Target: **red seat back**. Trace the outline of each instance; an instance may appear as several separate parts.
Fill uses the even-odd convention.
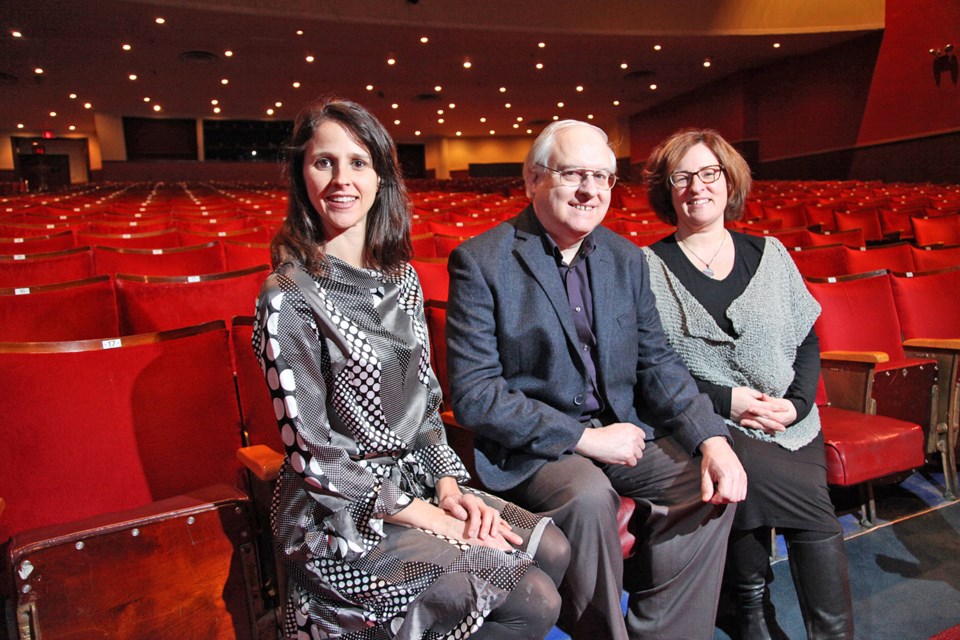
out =
[[[234,361],[237,387],[246,441],[248,445],[266,445],[281,453],[286,449],[282,442],[272,399],[262,370],[252,348],[253,316],[234,317],[231,332],[231,345]]]
[[[65,283],[16,289],[0,289],[0,342],[81,340],[119,336],[118,314],[113,281],[107,276],[98,276],[93,278]]]
[[[269,267],[262,265],[243,270],[203,276],[139,276],[119,274],[116,281],[120,328],[123,335],[152,332],[180,328],[214,320],[228,321],[238,315],[248,315],[254,311],[258,293],[269,272]]]
[[[0,287],[9,288],[28,287],[86,279],[95,275],[94,270],[93,254],[90,247],[79,247],[62,251],[27,255],[0,255]]]
[[[829,281],[807,281],[807,287],[823,308],[816,324],[816,331],[819,338],[821,351],[843,350],[887,352],[891,362],[904,359],[900,325],[889,280],[886,274],[875,272],[863,277],[857,276],[833,279]]]
[[[449,275],[447,269],[447,260],[439,258],[431,259],[419,259],[415,258],[410,261],[419,277],[425,300],[446,301],[448,297],[449,281]]]
[[[917,271],[932,271],[956,266],[960,266],[960,245],[954,246],[918,248],[913,246],[914,260]]]
[[[271,265],[270,243],[236,241],[228,238],[221,241],[225,260],[225,269],[232,271],[260,265]]]
[[[179,236],[176,230],[170,229],[160,231],[114,234],[93,233],[88,231],[77,231],[78,242],[83,245],[98,246],[105,246],[119,248],[157,249],[162,248],[173,248],[181,246]]]
[[[844,212],[836,211],[835,215],[836,227],[838,231],[844,231],[858,229],[862,231],[864,239],[870,241],[878,241],[883,239],[883,234],[879,214],[877,209],[868,208]]]
[[[955,214],[939,217],[917,217],[911,218],[916,244],[921,246],[938,244],[949,245],[955,245],[960,244],[960,215]]]
[[[68,229],[47,235],[35,236],[0,237],[0,255],[34,254],[56,252],[74,248],[78,245],[73,230]]]
[[[847,253],[844,245],[840,244],[791,248],[790,254],[802,276],[808,278],[822,278],[838,276],[848,273]]]
[[[0,386],[5,390],[0,433],[0,493],[8,503],[0,524],[0,540],[30,528],[73,521],[103,513],[131,508],[217,483],[238,484],[240,477],[235,455],[240,442],[240,421],[234,388],[227,332],[222,322],[173,332],[135,336],[115,340],[56,343],[0,343]]]
[[[195,275],[216,273],[224,271],[224,258],[219,243],[212,242],[204,245],[166,249],[118,249],[110,247],[94,247],[95,261],[97,274],[113,275],[119,273],[146,275]]]
[[[960,300],[957,296],[960,291],[960,267],[951,270],[910,276],[892,273],[890,279],[904,338],[926,338],[955,339],[960,338]]]
[[[904,243],[898,243],[870,248],[861,247],[857,249],[846,247],[848,269],[847,273],[856,274],[885,269],[893,271],[914,271],[915,267],[911,245]]]

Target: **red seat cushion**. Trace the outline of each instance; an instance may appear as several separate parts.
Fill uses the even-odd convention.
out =
[[[919,425],[883,416],[865,414],[832,407],[820,407],[825,444],[828,484],[849,486],[923,466],[925,460],[923,431]]]

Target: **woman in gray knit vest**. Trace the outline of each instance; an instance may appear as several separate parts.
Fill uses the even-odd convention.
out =
[[[750,170],[743,158],[714,130],[684,130],[670,137],[653,150],[644,169],[651,204],[660,219],[677,227],[676,233],[644,249],[664,329],[703,391],[712,399],[716,411],[727,420],[734,444],[750,482],[747,498],[738,508],[728,547],[727,579],[735,589],[740,637],[752,640],[786,638],[775,619],[767,585],[769,568],[768,547],[771,526],[784,535],[788,546],[790,566],[809,638],[853,638],[851,598],[842,532],[828,494],[823,441],[815,399],[819,376],[819,345],[813,326],[820,310],[782,244],[777,239],[748,236],[725,229],[724,221],[740,219],[750,187]]]

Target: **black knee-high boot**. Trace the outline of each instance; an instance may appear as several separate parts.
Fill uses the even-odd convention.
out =
[[[812,640],[849,640],[854,638],[851,592],[843,536],[839,533],[821,540],[811,541],[788,540],[789,563],[808,637]]]
[[[767,544],[770,534],[769,529],[758,529],[753,531],[733,532],[728,543],[727,574],[735,592],[737,624],[740,640],[787,640],[787,637],[777,624],[774,606],[770,599],[767,580],[770,569]]]

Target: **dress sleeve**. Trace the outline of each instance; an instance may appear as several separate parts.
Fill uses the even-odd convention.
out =
[[[321,507],[326,528],[337,533],[356,551],[363,551],[371,532],[380,526],[370,521],[400,512],[412,499],[384,474],[375,473],[370,465],[350,457],[345,448],[349,443],[348,436],[331,428],[328,406],[336,401],[329,365],[329,354],[322,335],[295,283],[287,277],[278,274],[271,277],[258,301],[257,322],[254,333],[254,348],[263,369],[271,395],[289,465],[302,482],[305,493]]]
[[[795,374],[794,379],[784,395],[784,398],[790,400],[795,406],[797,413],[796,423],[802,421],[810,412],[815,402],[816,394],[820,371],[820,355],[818,337],[812,327],[807,336],[798,348],[793,367]]]

